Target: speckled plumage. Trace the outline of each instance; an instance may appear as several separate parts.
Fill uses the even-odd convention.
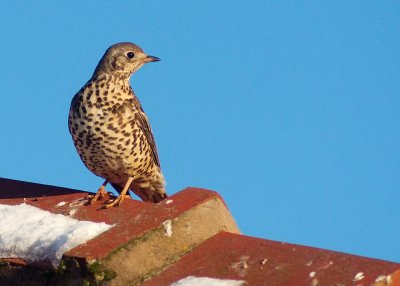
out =
[[[109,182],[124,196],[128,188],[145,201],[157,202],[166,197],[165,184],[160,168],[160,164],[154,139],[147,117],[142,108],[129,83],[130,76],[147,62],[159,61],[159,59],[145,54],[141,48],[131,43],[119,43],[110,47],[104,54],[91,78],[72,99],[69,115],[69,129],[78,153],[86,167],[95,174],[106,179],[104,186]],[[122,202],[123,197],[117,202],[110,206],[118,205]]]

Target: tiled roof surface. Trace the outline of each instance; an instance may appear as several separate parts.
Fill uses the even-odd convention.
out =
[[[51,212],[73,217],[77,219],[114,224],[114,227],[84,244],[74,248],[65,253],[59,269],[53,270],[44,262],[27,266],[23,260],[4,258],[0,266],[0,285],[82,285],[82,283],[112,285],[168,285],[187,276],[205,276],[209,277],[244,280],[249,285],[287,286],[292,285],[377,285],[400,285],[400,264],[321,249],[273,241],[241,235],[223,200],[216,192],[197,188],[188,188],[157,204],[152,204],[134,200],[126,200],[119,208],[99,209],[101,201],[87,206],[86,192],[57,187],[0,178],[0,204],[16,205],[23,202]]]

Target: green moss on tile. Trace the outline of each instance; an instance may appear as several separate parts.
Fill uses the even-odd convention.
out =
[[[100,261],[94,261],[96,262],[90,264],[88,268],[89,272],[93,274],[94,277],[97,282],[105,281],[109,281],[116,277],[116,275],[115,271],[108,269],[105,268]]]
[[[60,264],[56,270],[56,275],[63,275],[67,269],[67,267],[64,261],[65,260],[61,260]]]
[[[6,261],[2,260],[0,260],[0,267],[3,267],[8,265],[8,263]]]
[[[115,271],[111,270],[105,270],[104,273],[104,279],[102,280],[107,281],[109,281],[116,277],[116,275]]]

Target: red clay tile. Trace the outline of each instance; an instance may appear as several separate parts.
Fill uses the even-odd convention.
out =
[[[0,199],[7,199],[7,200],[15,198],[31,198],[41,196],[39,197],[50,195],[54,196],[55,195],[59,195],[75,193],[77,192],[77,190],[40,184],[21,181],[3,178],[0,178]]]
[[[0,204],[4,204],[15,205],[25,203],[51,212],[70,216],[79,220],[86,220],[96,222],[104,222],[110,224],[116,224],[112,229],[101,234],[83,245],[76,247],[65,253],[65,256],[80,258],[85,260],[102,259],[112,251],[131,240],[150,230],[159,227],[164,221],[174,218],[188,210],[206,201],[218,198],[223,202],[218,193],[207,190],[195,188],[188,188],[157,204],[127,199],[117,208],[99,209],[103,201],[97,201],[92,205],[88,205],[85,197],[89,194],[81,191],[45,185],[18,181],[0,178]]]
[[[382,275],[387,275],[400,268],[400,264],[315,248],[267,240],[224,232],[216,235],[199,246],[190,253],[152,279],[142,285],[153,286],[168,285],[187,276],[191,276],[244,280],[250,285],[288,286],[299,285],[370,285],[374,283],[376,278]]]
[[[218,278],[245,280],[250,285],[290,286],[295,285],[340,285],[369,286],[376,282],[376,278],[390,275],[391,286],[400,286],[400,264],[304,246],[289,244],[229,233],[219,233],[198,246],[187,255],[168,267],[143,285],[167,285],[187,276],[204,276]],[[102,202],[97,202],[92,205],[86,205],[86,192],[38,184],[29,183],[0,178],[0,204],[16,205],[24,202],[30,205],[56,213],[68,215],[77,219],[116,224],[113,228],[93,239],[65,253],[65,258],[73,258],[84,264],[92,260],[98,260],[106,267],[110,267],[117,276],[109,285],[122,285],[119,281],[125,281],[136,285],[145,278],[159,272],[122,277],[126,269],[119,271],[111,266],[113,262],[118,265],[119,260],[111,262],[109,254],[116,253],[113,257],[119,257],[115,250],[129,242],[131,243],[127,248],[120,251],[123,257],[126,249],[134,249],[132,241],[146,233],[163,225],[168,220],[174,225],[174,233],[171,237],[162,235],[164,249],[179,249],[179,253],[170,263],[179,258],[191,245],[186,242],[184,246],[174,244],[191,234],[189,230],[200,227],[207,230],[211,223],[205,224],[202,218],[198,219],[197,214],[203,214],[201,210],[193,214],[188,222],[183,214],[203,204],[206,210],[211,206],[204,203],[216,200],[222,203],[212,205],[213,209],[223,206],[223,201],[216,192],[194,188],[186,189],[157,204],[152,204],[134,200],[127,200],[118,208],[99,210]],[[233,221],[229,218],[221,221],[221,226],[230,225],[230,229],[237,229]],[[23,266],[26,262],[16,259],[6,260],[10,265]],[[216,211],[211,221],[218,216],[227,212],[225,208],[221,213]],[[134,263],[139,263],[137,256],[133,256]],[[44,264],[30,265],[41,268]],[[380,283],[376,286],[390,285]]]
[[[17,267],[27,266],[27,262],[21,259],[17,258],[4,258],[0,260],[3,260],[1,261],[7,263],[12,266],[19,266]]]

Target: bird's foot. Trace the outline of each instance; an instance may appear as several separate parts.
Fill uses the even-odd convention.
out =
[[[109,195],[105,189],[105,186],[102,185],[98,190],[95,195],[89,195],[86,197],[89,201],[89,204],[93,204],[96,201],[100,199],[107,198],[108,200],[109,196]]]
[[[113,207],[119,207],[119,206],[125,198],[131,199],[130,195],[121,195],[114,199],[110,199],[105,202],[101,207],[101,209],[107,209]]]

